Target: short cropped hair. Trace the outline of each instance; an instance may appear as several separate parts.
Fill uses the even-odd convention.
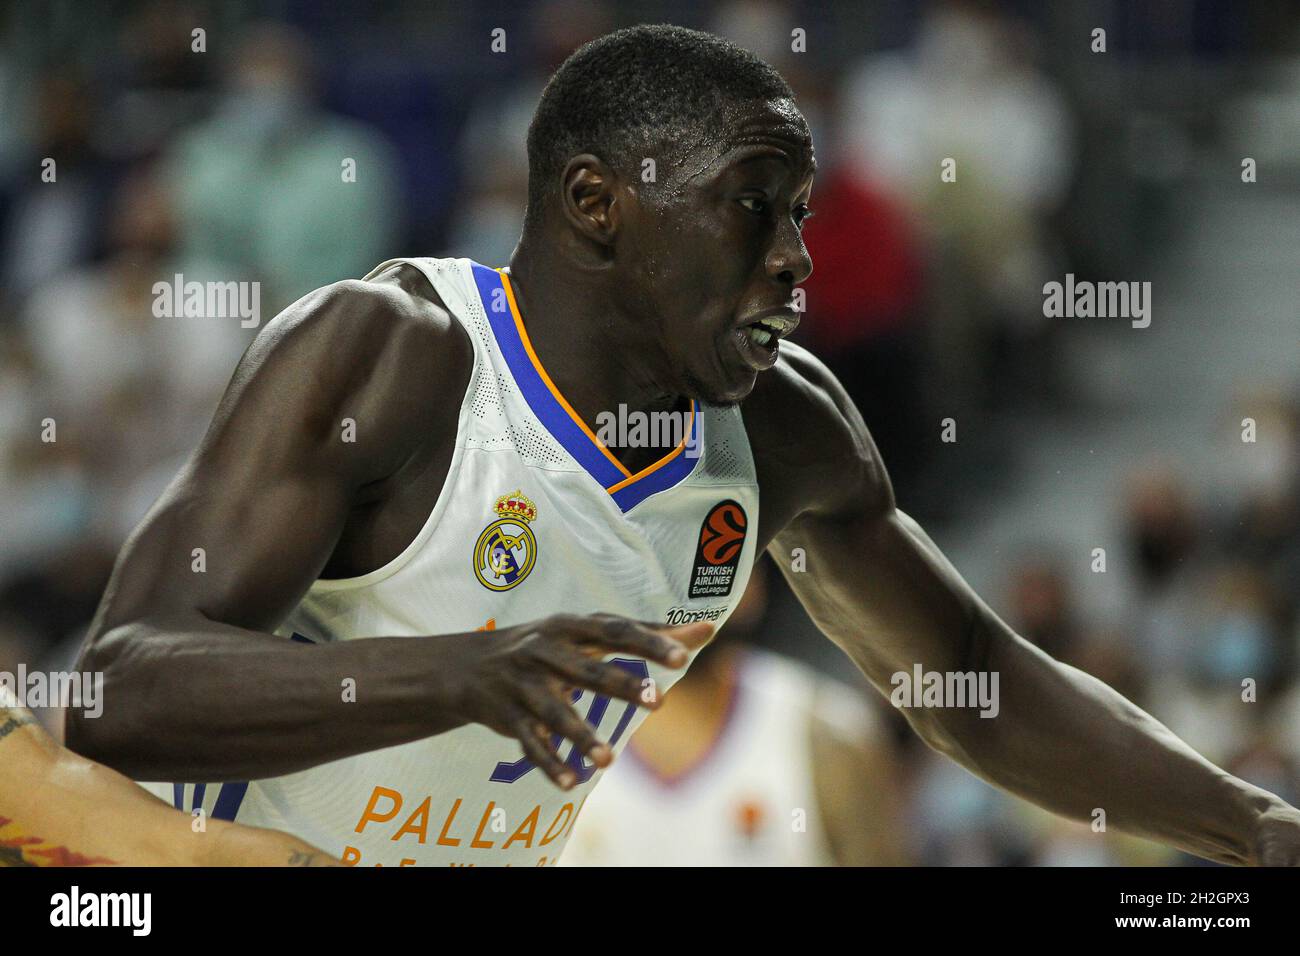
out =
[[[585,151],[598,156],[616,170],[629,175],[652,150],[665,144],[690,142],[721,121],[728,104],[795,97],[782,75],[756,55],[720,37],[674,25],[662,24],[624,28],[586,43],[567,58],[547,83],[529,128],[527,142],[529,173],[527,223],[539,223],[549,194],[568,159]]]

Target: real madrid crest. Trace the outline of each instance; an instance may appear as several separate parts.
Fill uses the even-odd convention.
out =
[[[473,561],[474,573],[482,585],[491,590],[502,591],[515,587],[529,575],[536,561],[538,545],[529,523],[537,517],[537,510],[533,502],[517,491],[497,499],[494,509],[499,518],[486,527],[480,535],[474,548]]]

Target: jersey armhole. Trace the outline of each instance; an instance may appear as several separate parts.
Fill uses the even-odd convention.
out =
[[[443,300],[445,310],[460,333],[468,339],[472,351],[473,363],[459,407],[452,457],[438,498],[418,533],[400,553],[384,565],[365,574],[346,578],[317,579],[307,593],[330,593],[370,586],[382,581],[401,570],[429,540],[446,510],[463,461],[467,443],[472,402],[484,364],[480,345],[476,340],[472,329],[468,328],[451,306],[447,304],[443,292],[426,269],[417,260],[399,259],[383,263],[367,275],[372,275],[395,263],[405,262],[419,268]]]

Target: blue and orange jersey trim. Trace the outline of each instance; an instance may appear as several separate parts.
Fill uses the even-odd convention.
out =
[[[611,496],[622,512],[627,512],[651,495],[671,488],[688,476],[694,468],[696,457],[685,453],[687,447],[701,449],[701,419],[697,401],[691,400],[689,426],[678,445],[660,460],[633,475],[596,436],[557,388],[536,355],[523,322],[507,273],[474,263],[472,269],[483,307],[498,346],[522,395],[532,411],[552,436]]]

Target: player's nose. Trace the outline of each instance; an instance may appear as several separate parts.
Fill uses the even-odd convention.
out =
[[[765,260],[767,274],[772,278],[787,285],[792,288],[808,279],[813,269],[813,263],[797,226],[791,220],[777,230],[774,243]]]

